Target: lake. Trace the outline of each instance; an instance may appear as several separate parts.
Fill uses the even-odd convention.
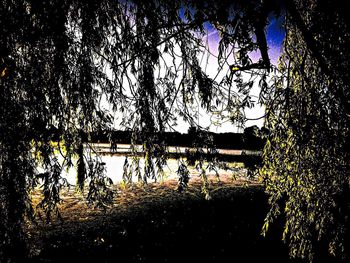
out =
[[[101,162],[105,163],[106,175],[111,178],[114,184],[122,182],[123,167],[126,158],[128,155],[129,165],[132,162],[130,154],[131,154],[130,144],[117,144],[117,151],[111,152],[109,144],[100,144],[92,144],[96,153],[100,156]],[[234,162],[224,162],[228,169],[217,169],[217,173],[222,174],[236,176],[245,176],[246,170],[242,163]],[[173,179],[177,178],[177,173],[179,159],[169,158],[166,165],[163,168],[165,175],[164,180]],[[74,185],[76,184],[76,166],[77,158],[73,158],[73,167],[68,170],[64,169],[63,174],[64,178],[66,178],[69,184]],[[218,152],[222,155],[232,156],[234,155],[242,155],[242,150],[222,149],[218,149]],[[178,153],[183,155],[187,148],[185,147],[168,147],[168,153]],[[189,166],[190,177],[199,176],[199,171],[192,166]],[[216,177],[216,172],[208,169],[205,171],[209,177]],[[144,158],[140,157],[140,164],[141,170],[143,173]],[[63,157],[59,154],[56,155],[61,165],[63,162]],[[139,145],[136,146],[138,153],[142,153],[142,147]],[[39,172],[45,172],[42,168],[38,167]],[[134,175],[133,182],[137,182],[137,179]],[[185,157],[181,157],[180,160],[185,160]],[[88,154],[87,150],[85,150],[85,154]],[[91,155],[96,157],[96,154]]]

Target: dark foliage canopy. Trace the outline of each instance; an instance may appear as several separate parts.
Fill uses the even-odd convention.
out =
[[[328,247],[330,253],[344,255],[344,241],[348,232],[349,196],[349,118],[350,114],[349,73],[349,24],[343,1],[318,0],[212,1],[152,1],[68,0],[28,1],[5,0],[0,3],[0,215],[0,262],[15,261],[21,256],[17,251],[21,247],[25,249],[23,223],[44,211],[48,219],[57,209],[61,189],[68,184],[61,173],[77,159],[78,185],[90,202],[103,207],[112,201],[111,180],[105,176],[104,164],[89,143],[92,133],[114,130],[114,121],[119,118],[121,127],[132,132],[132,142],[142,142],[145,164],[141,172],[140,157],[136,155],[125,164],[124,181],[129,184],[133,173],[143,182],[162,176],[162,169],[167,157],[162,133],[170,130],[181,118],[197,131],[193,147],[199,154],[195,161],[203,180],[203,192],[208,198],[204,148],[212,154],[216,152],[212,139],[196,122],[200,107],[214,116],[242,125],[246,119],[244,110],[254,105],[251,93],[254,81],[261,87],[258,102],[266,108],[266,125],[269,131],[264,153],[264,165],[260,172],[270,196],[271,210],[267,216],[264,230],[281,213],[286,215],[284,237],[289,243],[291,255],[313,258],[313,251],[320,242]],[[286,34],[283,53],[278,68],[270,64],[265,30],[272,17],[284,17]],[[210,55],[205,38],[208,23],[219,31],[218,74],[214,79],[207,74],[200,58]],[[31,193],[38,185],[42,185],[44,200],[34,209],[30,199]],[[185,188],[188,178],[187,164],[179,160],[179,188]],[[262,57],[254,64],[249,57],[251,51],[258,51]],[[208,166],[216,166],[217,160],[210,158]],[[110,136],[112,148],[117,140]],[[40,166],[45,172],[38,172]]]

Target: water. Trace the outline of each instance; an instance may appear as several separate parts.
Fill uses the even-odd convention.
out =
[[[123,168],[126,156],[122,153],[126,154],[130,153],[130,145],[118,144],[117,150],[117,154],[111,154],[108,144],[95,144],[94,148],[99,155],[101,162],[105,163],[106,176],[112,179],[113,183],[116,184],[123,181]],[[178,178],[177,173],[179,159],[167,159],[167,164],[163,166],[164,173],[165,177],[162,180],[174,179]],[[225,174],[243,176],[245,169],[243,169],[243,165],[239,163],[224,163],[230,168],[229,170],[223,169],[219,169],[216,171],[220,174]],[[63,169],[62,174],[69,184],[74,185],[76,184],[76,180],[77,173],[76,168],[77,158],[73,158],[73,166],[67,172],[67,169]],[[179,152],[184,153],[186,148],[184,147],[169,147],[168,152]],[[221,154],[241,154],[242,151],[238,150],[219,150]],[[189,166],[190,177],[199,176],[199,171],[192,166]],[[216,172],[208,169],[206,170],[207,176],[216,176]],[[141,172],[143,175],[144,159],[140,157],[140,164]],[[63,157],[60,155],[56,155],[61,165],[63,162]],[[133,182],[137,182],[138,178],[133,175]],[[128,158],[129,166],[132,162],[130,155]],[[39,172],[44,172],[44,170],[39,167]],[[141,147],[139,147],[139,151],[141,151]],[[92,156],[96,158],[96,155]]]

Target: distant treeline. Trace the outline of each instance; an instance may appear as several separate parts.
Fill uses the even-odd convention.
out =
[[[177,132],[166,132],[154,134],[148,134],[144,136],[151,136],[157,140],[162,142],[169,146],[191,147],[197,144],[201,144],[201,138],[210,145],[222,149],[237,149],[260,150],[263,148],[265,141],[262,135],[267,133],[266,129],[262,128],[261,130],[255,125],[244,130],[244,133],[217,133],[198,131],[194,129],[190,129],[188,133],[185,134]],[[100,143],[108,143],[112,141],[115,143],[124,144],[131,144],[132,132],[130,131],[113,131],[111,132],[104,132],[96,133],[91,136],[91,142]],[[135,140],[138,144],[142,142],[142,137]]]

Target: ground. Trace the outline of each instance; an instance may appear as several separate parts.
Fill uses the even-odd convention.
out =
[[[188,189],[182,193],[177,192],[177,183],[174,179],[161,184],[150,184],[143,188],[136,185],[129,189],[123,190],[119,187],[115,187],[116,195],[115,205],[104,211],[90,207],[76,194],[72,191],[65,193],[60,208],[63,220],[55,219],[49,224],[40,221],[38,225],[29,224],[27,229],[29,237],[28,242],[31,254],[30,262],[186,262],[288,262],[287,248],[281,240],[281,229],[277,223],[266,238],[261,235],[261,227],[268,208],[266,196],[261,185],[257,182],[242,179],[232,180],[227,177],[219,181],[211,180],[211,200],[206,200],[201,192],[201,184],[199,180],[192,180]]]

